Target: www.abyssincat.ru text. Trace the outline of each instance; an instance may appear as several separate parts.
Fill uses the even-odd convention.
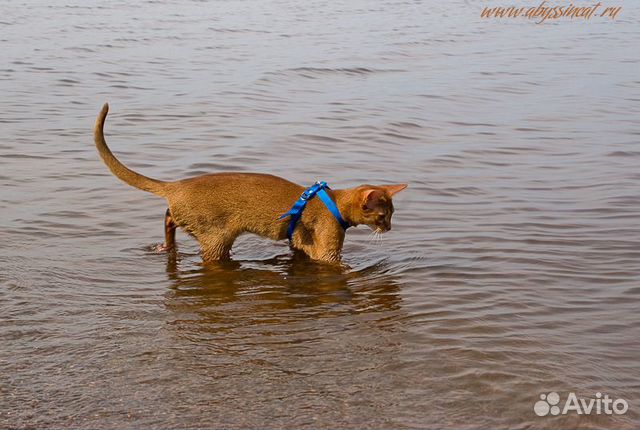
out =
[[[542,1],[538,6],[530,6],[484,7],[481,13],[481,18],[524,18],[534,20],[539,24],[549,20],[554,20],[563,18],[568,19],[573,19],[590,20],[595,17],[602,18],[614,19],[619,16],[622,7],[614,6],[605,6],[600,2],[592,4],[588,6],[577,6],[573,3],[561,5],[551,5],[546,1]]]

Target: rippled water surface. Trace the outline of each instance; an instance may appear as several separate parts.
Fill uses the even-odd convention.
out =
[[[480,20],[481,1],[325,1],[9,1],[0,4],[0,215],[0,427],[151,428],[197,427],[394,428],[421,427],[474,428],[638,427],[640,402],[640,131],[639,4],[632,0],[618,0],[623,9],[618,19],[534,24],[525,20]],[[395,200],[394,229],[376,244],[364,227],[348,232],[343,267],[325,267],[292,257],[287,245],[246,236],[235,245],[233,262],[203,268],[193,239],[180,233],[177,259],[152,251],[162,240],[163,200],[117,181],[100,162],[90,136],[94,118],[105,100],[112,104],[105,132],[113,150],[125,163],[149,176],[168,180],[217,171],[265,171],[307,185],[321,178],[337,189],[363,183],[410,183]],[[532,409],[541,392],[594,398],[596,391],[628,401],[626,415],[536,416]]]

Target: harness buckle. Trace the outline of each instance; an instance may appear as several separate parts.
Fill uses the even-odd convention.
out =
[[[303,192],[300,197],[303,201],[308,201],[312,199],[318,192],[320,190],[326,187],[326,183],[322,181],[318,181],[311,187],[310,187]]]
[[[302,213],[308,201],[319,195],[319,197],[326,207],[334,216],[344,230],[351,226],[344,221],[336,205],[326,192],[325,189],[330,189],[326,182],[322,181],[317,181],[314,185],[305,190],[300,196],[299,200],[294,205],[288,212],[280,216],[279,220],[289,216],[290,220],[287,235],[291,241],[293,232],[297,223],[302,215]]]

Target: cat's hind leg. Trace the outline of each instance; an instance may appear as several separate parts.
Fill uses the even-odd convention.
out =
[[[167,209],[165,214],[164,223],[164,228],[165,240],[163,245],[158,245],[156,249],[159,252],[165,252],[175,250],[175,245],[176,225],[171,214],[170,209]]]
[[[202,257],[205,262],[210,261],[225,260],[230,259],[230,252],[233,244],[237,236],[228,232],[220,231],[209,231],[205,237],[199,237],[197,238],[200,244],[201,253]]]

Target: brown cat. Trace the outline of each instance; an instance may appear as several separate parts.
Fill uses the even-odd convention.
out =
[[[240,234],[248,232],[276,240],[286,239],[290,218],[278,219],[281,215],[287,212],[306,188],[273,175],[253,173],[220,173],[204,175],[173,182],[155,180],[132,171],[117,160],[108,147],[104,138],[103,129],[109,106],[105,104],[97,118],[94,130],[94,140],[100,156],[115,176],[133,186],[165,198],[169,205],[165,217],[165,241],[163,249],[170,250],[175,248],[175,230],[177,225],[196,238],[199,242],[203,259],[209,261],[229,258],[231,248],[235,240]],[[351,226],[366,224],[373,230],[380,233],[390,230],[393,211],[392,196],[405,188],[406,184],[393,185],[361,185],[351,189],[327,191],[345,221]],[[340,260],[345,231],[327,208],[317,197],[309,201],[292,235],[291,246],[295,249],[301,250],[314,260],[336,262]]]

